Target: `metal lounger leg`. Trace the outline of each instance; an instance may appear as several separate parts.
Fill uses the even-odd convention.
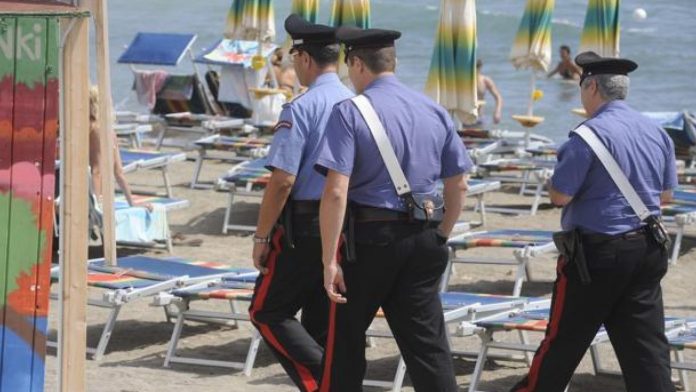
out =
[[[488,349],[489,349],[488,345],[492,340],[493,331],[487,330],[480,335],[482,342],[481,348],[479,352],[474,370],[472,374],[468,392],[476,392],[478,385],[487,357]]]
[[[518,330],[518,333],[520,338],[520,342],[525,345],[530,345],[528,336],[527,331],[522,330]],[[528,367],[531,367],[533,357],[532,353],[528,351],[524,351],[523,354],[526,363]]]
[[[176,355],[176,350],[181,333],[182,332],[185,320],[184,314],[185,312],[182,307],[177,318],[175,325],[167,350],[163,366],[166,367],[170,367],[170,362],[172,358]]]
[[[484,198],[484,197],[483,193],[478,199],[477,206],[480,216],[480,221],[482,226],[486,226],[486,210]]]
[[[678,228],[672,250],[672,253],[669,262],[672,265],[676,265],[678,261],[679,254],[684,233],[684,224],[678,224]]]
[[[106,323],[103,329],[97,346],[92,354],[92,359],[96,361],[100,361],[103,356],[112,334],[119,313],[122,305],[114,305],[110,313]]]
[[[512,296],[520,296],[523,283],[528,277],[528,264],[529,258],[526,256],[519,255],[521,256],[516,255],[518,263],[513,291]]]
[[[174,197],[168,173],[168,169],[167,166],[163,166],[161,169],[162,172],[164,185],[165,185],[166,195],[169,199]]]
[[[156,149],[157,151],[161,150],[163,143],[168,127],[166,124],[162,123],[158,125],[162,128],[161,129],[157,139],[156,145]]]
[[[229,302],[231,311],[233,314],[237,314],[240,313],[238,308],[237,303],[235,300],[230,300]],[[232,324],[234,327],[239,328],[239,324],[237,320],[234,320]]]
[[[406,372],[406,365],[402,355],[400,358],[399,362],[393,383],[392,392],[400,392],[402,388],[403,382]]]
[[[229,193],[228,200],[228,204],[226,208],[224,218],[222,232],[224,234],[228,234],[229,222],[234,201],[234,190],[230,190]]]
[[[687,370],[685,369],[678,369],[678,375],[683,391],[688,392],[690,389]],[[679,350],[674,350],[674,355],[676,363],[684,363],[684,358],[683,351]]]
[[[196,164],[192,180],[190,186],[191,189],[195,189],[199,187],[198,183],[200,174],[202,170],[203,162],[206,156],[206,150],[200,148],[198,151],[199,156],[196,159]]]
[[[543,182],[540,178],[534,194],[534,200],[530,211],[530,215],[534,216],[537,213],[539,205],[541,201],[541,197],[543,192],[543,188],[544,186]]]
[[[254,328],[253,329],[252,339],[249,348],[246,359],[244,364],[243,373],[246,376],[251,376],[251,374],[258,351],[260,343],[262,339],[259,331]]]

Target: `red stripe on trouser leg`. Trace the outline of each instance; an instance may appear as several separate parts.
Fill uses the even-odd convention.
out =
[[[558,260],[557,267],[557,272],[559,276],[556,287],[555,295],[551,317],[548,326],[547,334],[534,358],[530,369],[526,386],[516,392],[534,392],[538,381],[541,364],[553,341],[557,337],[560,320],[563,312],[567,283],[567,278],[563,271],[565,264],[564,256],[560,255]]]
[[[268,256],[267,263],[268,273],[263,279],[254,299],[250,313],[251,320],[258,326],[260,332],[269,344],[290,361],[291,361],[299,376],[306,391],[313,392],[318,389],[318,383],[313,376],[307,367],[298,362],[292,357],[288,353],[267,325],[258,321],[255,316],[257,312],[262,309],[274,276],[277,259],[282,249],[281,240],[285,231],[281,228],[274,233],[271,243],[272,249]]]
[[[336,302],[330,301],[328,332],[325,351],[324,366],[321,383],[320,392],[326,392],[330,391],[331,377],[331,370],[334,352],[335,336],[335,326]],[[341,249],[345,244],[345,238],[342,234],[339,241],[336,257],[337,262],[340,266],[342,260],[341,255]]]

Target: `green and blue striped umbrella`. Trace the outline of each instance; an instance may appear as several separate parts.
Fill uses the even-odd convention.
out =
[[[275,40],[275,26],[273,6],[273,0],[233,0],[227,16],[227,20],[224,37],[231,39],[261,41],[269,42]]]
[[[580,41],[580,52],[587,51],[593,51],[601,56],[608,57],[619,57],[620,27],[619,20],[620,0],[589,0],[584,26]]]
[[[291,8],[291,12],[300,16],[311,23],[317,23],[317,19],[319,7],[319,0],[292,0]]]
[[[551,61],[551,35],[552,15],[554,7],[554,0],[528,0],[523,17],[518,30],[510,55],[510,59],[516,68],[530,68],[535,71],[547,71]]]
[[[334,0],[332,4],[331,13],[329,23],[332,27],[347,26],[355,26],[364,29],[370,28],[370,0]]]
[[[477,115],[476,52],[477,39],[476,14],[476,7],[475,0],[442,0],[440,12],[440,20],[437,32],[436,43],[432,58],[426,86],[426,93],[453,114],[457,115],[463,123],[473,123]]]

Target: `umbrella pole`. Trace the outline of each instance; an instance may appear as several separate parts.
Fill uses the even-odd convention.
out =
[[[527,113],[528,116],[533,116],[533,97],[535,89],[536,81],[536,75],[533,69],[531,72],[530,89],[528,106]]]

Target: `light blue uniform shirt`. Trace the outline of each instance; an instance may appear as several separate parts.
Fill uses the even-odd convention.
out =
[[[316,81],[309,87],[307,92],[299,96],[291,102],[284,105],[276,127],[266,165],[270,170],[279,169],[297,177],[290,196],[295,200],[319,200],[323,191],[325,178],[314,171],[313,166],[324,130],[334,104],[349,98],[355,95],[343,85],[336,73],[325,73],[318,77]]]
[[[631,108],[624,101],[611,101],[600,108],[592,118],[584,122],[599,138],[611,153],[635,190],[653,215],[660,215],[660,196],[663,191],[670,190],[677,186],[675,155],[673,143],[667,134],[651,120]],[[563,208],[561,223],[564,230],[578,228],[587,233],[619,234],[639,228],[642,224],[590,147],[578,135],[571,133],[569,139],[558,150],[558,161],[552,179],[554,189],[573,198],[571,202]]]
[[[426,96],[405,86],[394,76],[384,76],[372,82],[363,93],[373,105],[384,127],[411,188],[414,193],[431,194],[435,192],[438,180],[467,172],[473,165],[462,141],[458,136],[447,111]],[[357,204],[394,210],[405,211],[406,206],[397,194],[370,130],[354,103],[350,99],[335,106],[327,127],[315,168],[323,174],[329,169],[350,177],[348,199]]]

